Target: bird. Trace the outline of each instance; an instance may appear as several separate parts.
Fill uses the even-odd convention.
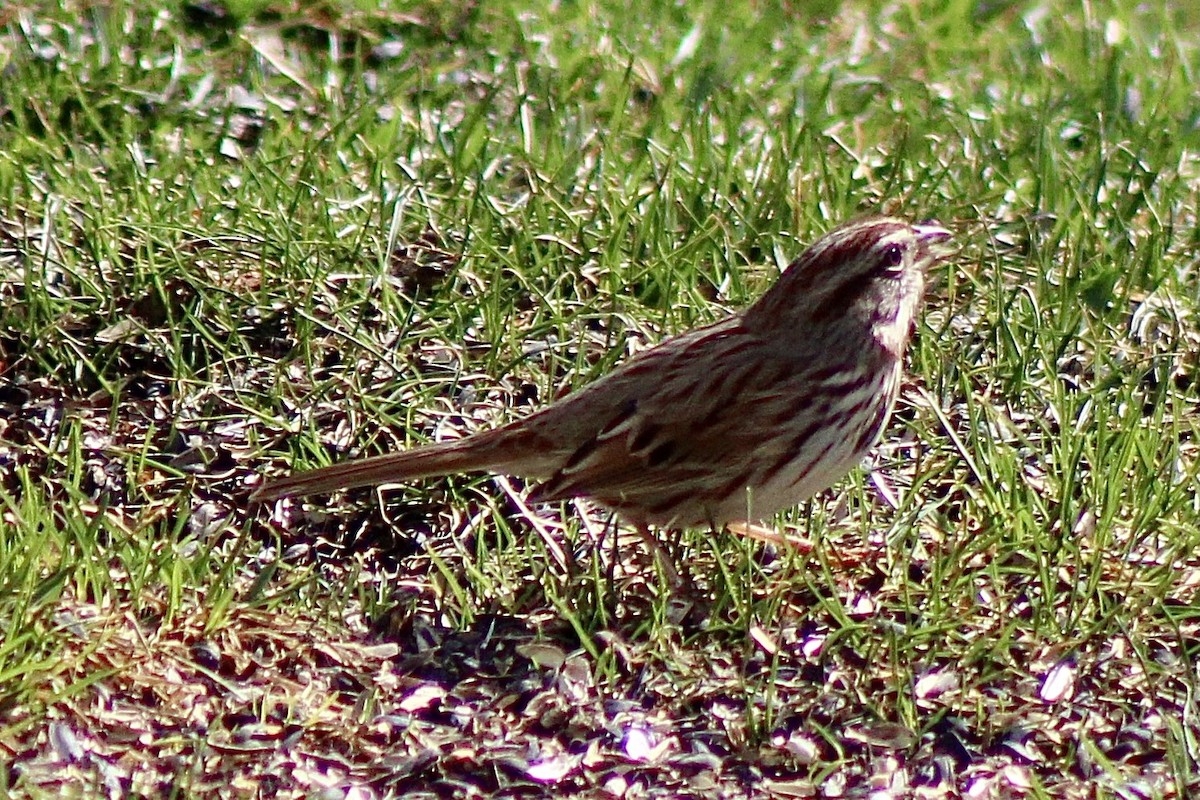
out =
[[[611,511],[646,536],[651,528],[682,529],[759,523],[833,485],[861,462],[885,429],[900,389],[905,354],[923,301],[927,269],[947,255],[951,231],[936,222],[913,223],[892,216],[868,216],[835,227],[805,248],[761,297],[738,313],[674,336],[630,358],[609,373],[528,416],[466,437],[341,463],[266,481],[250,496],[253,503],[458,473],[488,472],[516,476],[535,482],[527,501],[539,503],[585,498]]]

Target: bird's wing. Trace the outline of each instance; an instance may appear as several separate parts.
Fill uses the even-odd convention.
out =
[[[643,510],[655,518],[654,507],[682,503],[696,492],[713,490],[715,481],[744,488],[756,470],[764,467],[759,458],[762,444],[754,440],[754,432],[769,431],[776,415],[791,413],[787,376],[761,374],[764,369],[776,369],[757,359],[738,358],[735,350],[745,344],[745,335],[729,336],[729,327],[703,329],[688,335],[690,340],[661,358],[640,359],[604,381],[606,394],[620,396],[620,404],[606,409],[606,418],[585,420],[595,433],[586,437],[547,481],[536,489],[532,499],[547,502],[586,495],[615,510]],[[722,365],[721,369],[696,369],[698,364]],[[579,411],[588,410],[588,403],[580,402]]]

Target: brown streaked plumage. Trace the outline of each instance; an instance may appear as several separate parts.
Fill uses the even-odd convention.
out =
[[[767,293],[741,313],[671,338],[631,359],[612,372],[529,417],[466,438],[340,464],[266,482],[250,499],[260,501],[459,472],[492,471],[541,481],[529,498],[536,503],[584,496],[611,509],[642,530],[649,526],[688,527],[760,520],[804,500],[844,476],[877,440],[889,417],[899,386],[904,354],[924,290],[924,271],[938,256],[949,231],[934,224],[914,225],[896,218],[874,217],[844,224],[819,239],[796,259]]]

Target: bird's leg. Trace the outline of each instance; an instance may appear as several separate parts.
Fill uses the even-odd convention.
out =
[[[608,583],[608,596],[614,598],[612,610],[615,616],[616,605],[615,601],[616,595],[616,572],[619,555],[619,548],[620,526],[615,514],[609,514],[607,527],[611,534],[611,549],[606,570],[606,575]],[[604,540],[600,541],[598,551],[603,548]]]
[[[651,531],[649,526],[644,523],[635,522],[635,530],[655,559],[671,587],[676,588],[682,585],[682,581],[672,562],[670,555],[664,551],[657,538]]]
[[[813,543],[807,539],[791,537],[775,529],[754,523],[746,522],[731,522],[726,526],[726,530],[735,535],[754,540],[794,549],[804,553],[812,552]]]

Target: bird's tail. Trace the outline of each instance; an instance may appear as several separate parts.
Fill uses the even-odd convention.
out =
[[[505,462],[498,454],[493,430],[464,440],[435,443],[400,452],[359,459],[269,480],[257,489],[250,497],[250,502],[266,502],[286,497],[312,495],[340,490],[462,472],[484,471],[494,469]]]

